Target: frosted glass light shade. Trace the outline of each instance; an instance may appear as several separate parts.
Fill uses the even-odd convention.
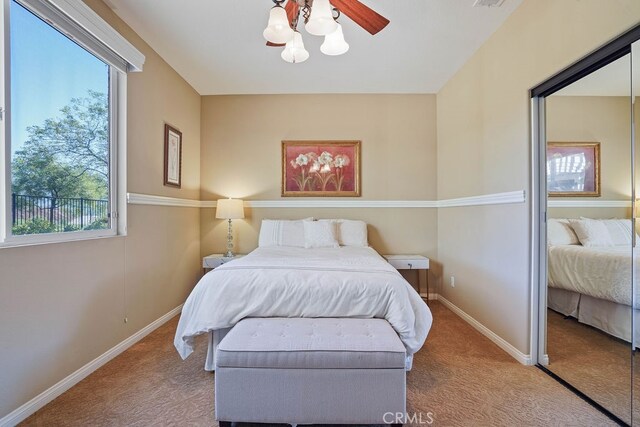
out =
[[[216,219],[240,219],[244,218],[244,207],[243,200],[237,199],[221,199],[217,201],[216,208]]]
[[[263,33],[264,38],[268,41],[277,44],[286,43],[292,39],[294,32],[290,25],[285,9],[280,6],[276,6],[271,9],[268,24]]]
[[[332,9],[329,0],[314,0],[312,5],[311,14],[308,21],[305,26],[305,28],[311,35],[323,36],[331,33],[335,31],[338,25],[334,19]]]
[[[345,54],[349,49],[349,44],[345,41],[343,33],[342,26],[338,23],[337,28],[334,32],[329,34],[325,36],[325,40],[320,49],[322,53],[333,56]]]
[[[309,52],[305,49],[302,37],[299,32],[295,31],[293,39],[287,43],[285,48],[281,54],[282,59],[290,63],[300,63],[306,61],[309,57]]]

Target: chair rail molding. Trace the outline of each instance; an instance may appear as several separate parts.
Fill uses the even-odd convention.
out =
[[[623,200],[574,200],[559,200],[549,199],[547,203],[547,207],[552,208],[624,208],[631,207],[631,201]]]
[[[441,208],[524,203],[526,199],[526,194],[524,190],[442,200],[370,200],[340,199],[291,199],[269,200],[245,200],[245,207],[254,208]],[[127,200],[129,204],[184,207],[216,208],[216,201],[187,199],[136,193],[127,193]]]
[[[201,201],[192,199],[186,199],[163,196],[134,193],[127,193],[127,200],[128,204],[145,205],[165,206],[186,207],[194,207],[198,208],[203,207]]]
[[[473,206],[490,205],[511,204],[524,203],[526,200],[526,194],[525,190],[519,190],[517,191],[505,192],[458,198],[446,199],[438,201],[438,207],[442,208],[453,207]]]

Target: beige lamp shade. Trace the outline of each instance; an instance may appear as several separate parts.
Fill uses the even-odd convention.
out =
[[[240,219],[244,218],[244,209],[243,200],[237,199],[221,199],[217,201],[216,214],[216,219]]]

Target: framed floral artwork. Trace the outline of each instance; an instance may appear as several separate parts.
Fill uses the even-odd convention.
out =
[[[547,147],[547,189],[549,197],[597,197],[601,196],[600,183],[600,142],[548,142]]]
[[[173,127],[165,123],[164,136],[164,185],[180,188],[181,186],[181,168],[182,146],[182,133]]]
[[[361,196],[360,183],[360,157],[361,141],[282,141],[282,196],[287,197],[357,197]]]

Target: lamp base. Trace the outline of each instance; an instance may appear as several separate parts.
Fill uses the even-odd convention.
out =
[[[233,251],[232,253],[233,247],[232,224],[232,220],[228,218],[228,225],[227,246],[227,251],[224,256],[229,258],[233,258],[234,256]]]

